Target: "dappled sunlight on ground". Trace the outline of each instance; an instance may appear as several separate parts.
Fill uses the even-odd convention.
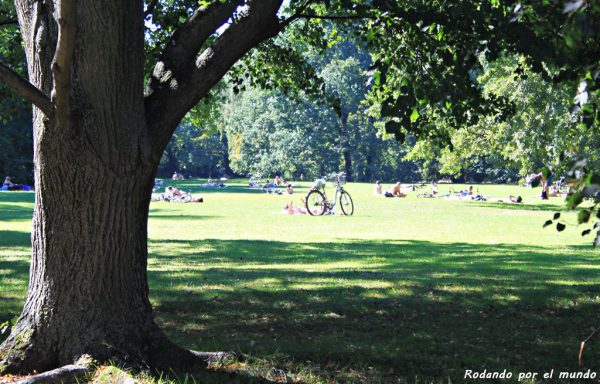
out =
[[[176,342],[198,350],[235,350],[271,360],[295,370],[316,366],[321,374],[352,376],[351,371],[384,383],[396,378],[460,378],[465,369],[511,370],[582,369],[576,365],[579,344],[600,322],[600,256],[580,238],[581,228],[570,228],[559,235],[550,228],[542,229],[542,223],[563,206],[557,201],[542,205],[519,205],[449,201],[438,199],[385,199],[371,196],[371,185],[348,184],[357,206],[355,217],[282,215],[280,209],[290,197],[244,192],[243,188],[203,193],[206,198],[203,204],[151,204],[149,279],[156,320]],[[30,223],[33,195],[20,195],[13,201],[0,200],[0,323],[17,315],[23,303],[27,285]],[[600,349],[591,343],[585,353],[583,363],[593,365],[600,361]],[[488,186],[499,195],[515,194],[516,187]]]

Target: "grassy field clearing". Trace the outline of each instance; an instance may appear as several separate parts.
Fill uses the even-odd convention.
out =
[[[199,187],[202,179],[173,183],[205,199],[204,203],[175,204],[152,202],[149,229],[151,299],[160,325],[179,343],[198,350],[234,350],[265,360],[310,382],[462,382],[465,369],[527,371],[600,369],[600,342],[591,342],[584,355],[584,368],[577,365],[578,344],[600,323],[600,257],[580,235],[582,229],[570,226],[560,235],[552,228],[542,229],[542,224],[564,205],[559,198],[541,203],[538,190],[512,186],[477,185],[481,194],[502,199],[510,194],[523,196],[525,204],[455,201],[416,198],[414,191],[406,199],[390,199],[373,196],[373,185],[354,183],[346,185],[356,204],[354,217],[331,216],[282,215],[282,207],[290,201],[299,204],[310,184],[304,183],[294,195],[269,195],[244,188],[242,181],[229,183],[229,188],[205,190]],[[30,231],[33,193],[0,193],[0,323],[19,314],[27,288]],[[575,223],[575,214],[562,211],[566,223]],[[441,194],[450,186],[440,185]]]

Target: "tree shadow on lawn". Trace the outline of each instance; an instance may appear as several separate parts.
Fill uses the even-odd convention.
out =
[[[551,369],[577,371],[599,368],[600,348],[597,341],[591,341],[586,348],[583,367],[576,366],[579,343],[599,324],[600,256],[580,245],[572,255],[556,255],[552,249],[522,245],[498,245],[455,243],[442,244],[423,241],[355,241],[343,243],[291,243],[247,240],[149,241],[152,249],[149,275],[157,322],[179,343],[198,350],[237,350],[274,361],[293,370],[318,368],[321,374],[352,379],[353,372],[367,377],[366,382],[390,382],[400,377],[409,381],[449,378],[461,383],[465,369],[482,370],[542,371]],[[26,288],[28,274],[28,258],[0,259],[0,271]],[[0,322],[12,318],[22,306],[22,298],[3,290],[0,294]],[[2,247],[29,246],[29,233],[1,230]]]
[[[0,247],[3,248],[31,247],[31,237],[30,233],[26,232],[9,230],[0,230]]]
[[[27,285],[29,269],[29,252],[26,257],[8,257],[0,256],[0,324],[12,319],[17,316],[22,308],[24,300],[24,296]],[[0,230],[0,249],[5,248],[25,248],[29,249],[30,243],[30,234],[25,232],[16,231]],[[8,336],[8,332],[0,332],[0,343]]]
[[[33,209],[16,205],[3,204],[3,201],[0,201],[0,220],[5,222],[14,221],[31,220],[33,215]]]
[[[557,256],[551,249],[521,245],[498,245],[455,243],[443,244],[420,241],[367,241],[340,243],[292,243],[240,240],[207,240],[203,241],[175,241],[182,252],[175,257],[160,253],[160,242],[149,241],[158,249],[151,257],[150,283],[158,321],[175,340],[192,348],[204,350],[239,350],[259,357],[267,356],[305,366],[318,365],[321,370],[342,379],[350,371],[360,371],[370,377],[369,382],[386,382],[400,377],[410,381],[416,377],[462,381],[465,369],[482,370],[542,371],[552,369],[578,371],[577,358],[579,344],[600,321],[598,292],[600,288],[600,257],[587,255]],[[584,360],[599,369],[600,347],[591,342],[585,351]]]
[[[484,202],[479,202],[471,201],[467,202],[469,206],[489,207],[494,208],[514,210],[540,211],[557,212],[561,212],[570,211],[564,203],[560,205],[547,204],[543,203],[539,204],[518,204],[498,202],[493,200],[489,200]]]
[[[35,197],[35,193],[32,191],[0,191],[0,203],[34,203]]]

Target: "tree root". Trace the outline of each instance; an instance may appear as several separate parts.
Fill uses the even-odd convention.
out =
[[[100,348],[94,351],[90,350],[87,354],[75,362],[71,362],[63,360],[62,364],[69,364],[56,369],[51,369],[59,365],[37,365],[35,361],[55,359],[51,353],[44,354],[35,348],[24,348],[16,351],[16,359],[6,356],[4,361],[0,363],[2,367],[0,375],[4,373],[22,373],[30,372],[35,369],[46,372],[24,378],[17,384],[73,383],[93,371],[93,366],[107,363],[111,365],[115,363],[119,366],[137,372],[147,371],[157,373],[161,372],[179,374],[228,376],[223,379],[230,382],[234,377],[245,380],[257,380],[261,382],[288,382],[281,379],[287,377],[283,371],[270,367],[248,364],[244,356],[239,356],[233,352],[204,352],[185,349],[173,343],[162,334],[157,334],[138,349],[139,354],[127,354],[114,348],[110,349]]]
[[[49,371],[37,375],[31,376],[17,382],[16,384],[43,384],[62,383],[66,384],[81,381],[85,375],[91,371],[91,366],[87,365],[68,365]]]
[[[274,368],[248,366],[244,364],[240,365],[245,359],[233,352],[202,352],[180,348],[177,354],[181,357],[185,356],[184,361],[178,361],[178,364],[168,367],[165,363],[173,363],[172,355],[160,364],[161,368],[149,366],[145,369],[157,369],[156,373],[163,371],[190,374],[212,371],[211,375],[226,375],[222,379],[229,380],[235,377],[244,378],[261,382],[277,383],[288,382],[289,377],[281,370]],[[33,384],[74,383],[84,381],[85,376],[93,372],[94,368],[91,357],[86,356],[73,364],[68,365],[39,374],[26,377],[14,384]],[[128,378],[127,383],[132,384],[138,383],[135,379]],[[138,365],[130,368],[137,372],[140,367]]]
[[[205,361],[208,365],[208,367],[222,366],[228,362],[236,359],[237,355],[233,352],[204,352],[189,350],[190,353],[196,357]]]

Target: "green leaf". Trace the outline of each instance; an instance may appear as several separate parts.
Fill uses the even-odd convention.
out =
[[[413,108],[412,113],[410,117],[410,119],[411,123],[415,123],[418,119],[420,115],[417,109],[418,108]]]
[[[567,197],[567,205],[568,209],[573,209],[583,202],[583,194],[580,192],[576,192],[571,195]]]
[[[581,210],[578,214],[578,222],[579,224],[586,223],[589,221],[591,214],[592,213],[588,210]]]

